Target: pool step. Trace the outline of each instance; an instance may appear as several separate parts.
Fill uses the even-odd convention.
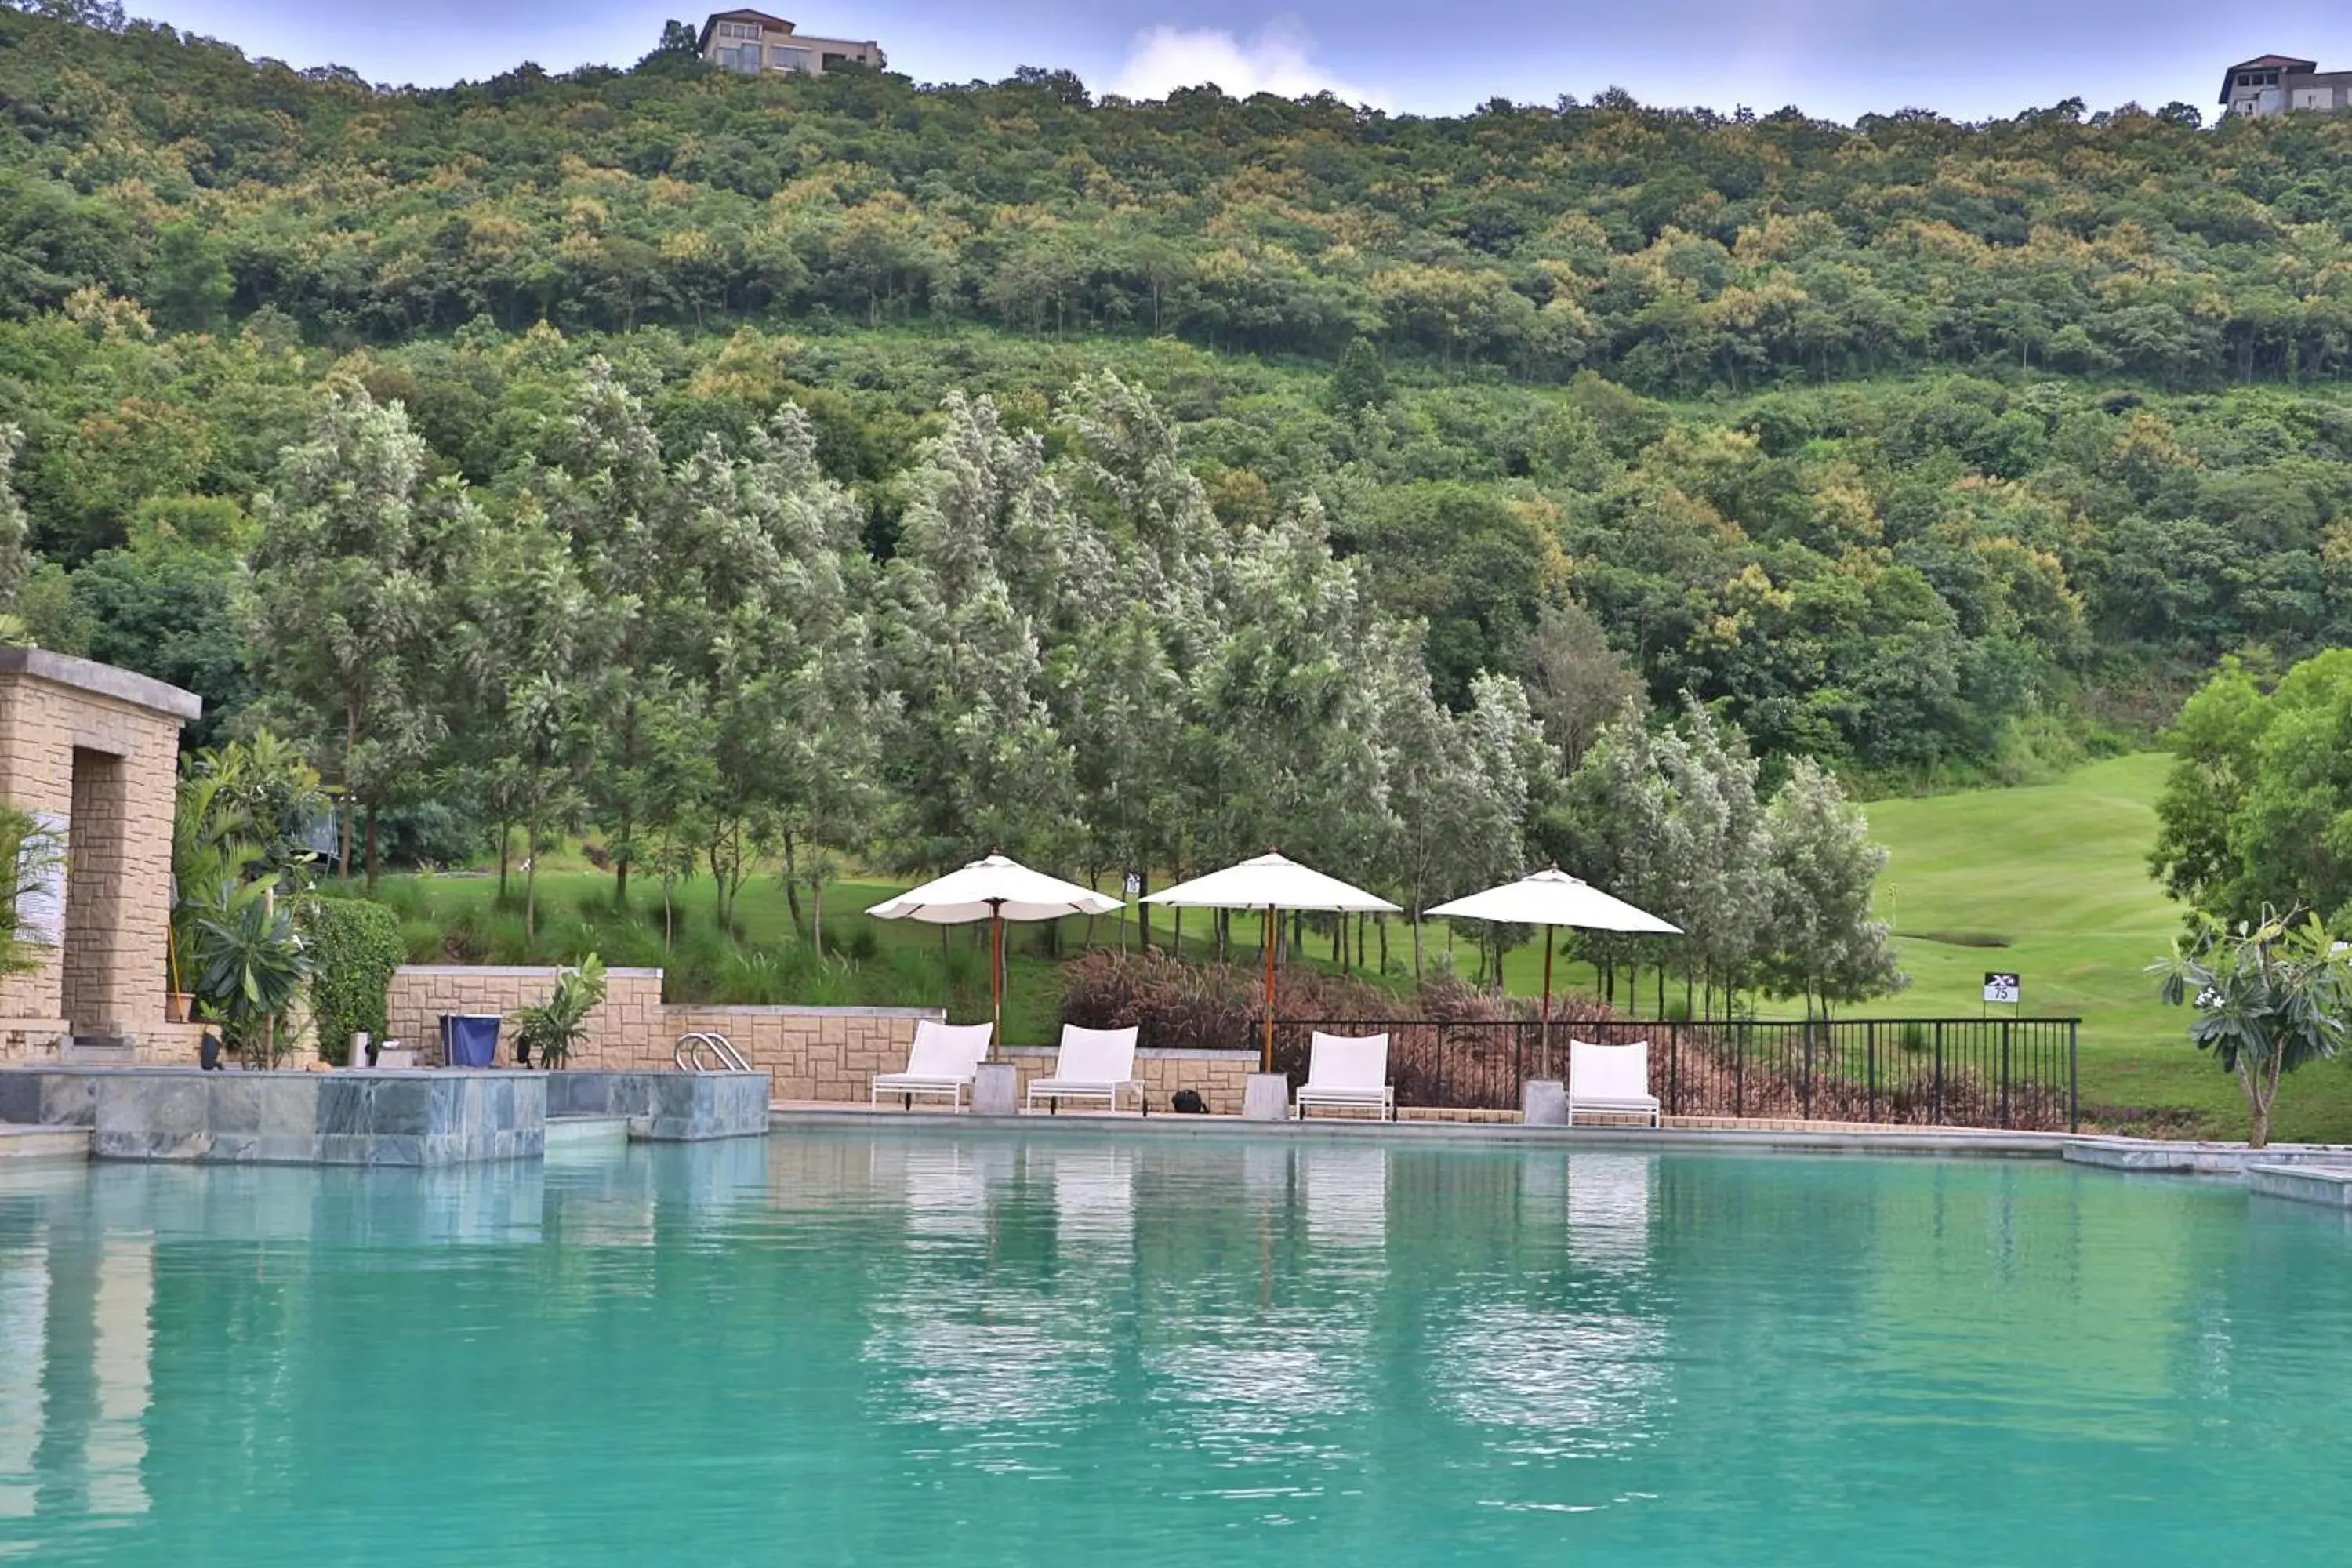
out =
[[[546,1122],[545,1147],[551,1153],[559,1151],[576,1152],[603,1149],[624,1150],[629,1140],[629,1117],[610,1115],[549,1116]]]
[[[31,1125],[0,1124],[0,1163],[41,1160],[88,1161],[92,1133],[87,1127],[59,1127]]]
[[[59,1045],[58,1065],[91,1067],[134,1067],[140,1065],[136,1040],[127,1036],[76,1036],[63,1038]]]
[[[2352,1209],[2352,1166],[2265,1163],[2252,1163],[2245,1167],[2248,1188],[2253,1194],[2341,1209]]]

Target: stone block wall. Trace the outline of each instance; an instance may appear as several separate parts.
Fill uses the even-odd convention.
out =
[[[575,1070],[636,1073],[674,1071],[677,1039],[688,1031],[713,1032],[726,1037],[754,1071],[770,1074],[775,1099],[863,1100],[873,1074],[903,1069],[918,1020],[943,1016],[936,1009],[672,1005],[662,1002],[663,972],[657,969],[609,969],[606,1000],[589,1016],[589,1037],[567,1065]],[[507,1014],[546,1000],[558,974],[554,968],[419,964],[398,969],[387,991],[388,1036],[420,1048],[420,1064],[439,1061],[437,1016],[449,1013]],[[500,1062],[510,1063],[512,1051],[502,1037]]]
[[[545,1003],[553,989],[558,970],[536,966],[418,965],[397,970],[387,990],[387,1037],[416,1047],[420,1065],[441,1061],[438,1019],[444,1014],[509,1015],[520,1007]],[[671,1068],[674,1036],[663,1037],[662,970],[617,967],[607,971],[606,999],[588,1016],[589,1035],[570,1066],[652,1069],[656,1043],[659,1043],[659,1067]],[[509,1027],[501,1031],[500,1063],[510,1062]]]
[[[724,1035],[752,1068],[772,1074],[774,1098],[786,1100],[860,1101],[867,1100],[873,1075],[905,1069],[918,1021],[944,1016],[937,1010],[911,1009],[680,1005],[666,1008],[662,1066],[670,1066],[669,1048],[679,1032],[705,1031]]]
[[[1201,1093],[1209,1114],[1239,1114],[1246,1079],[1257,1068],[1257,1053],[1249,1050],[1158,1049],[1144,1047],[1137,1052],[1137,1076],[1144,1082],[1152,1114],[1165,1112],[1176,1090],[1188,1088]],[[1003,1054],[1019,1068],[1024,1097],[1031,1079],[1051,1076],[1057,1055],[1055,1047],[1006,1047]],[[1101,1109],[1101,1100],[1080,1101],[1073,1109]],[[869,1091],[862,1085],[854,1100],[866,1100]],[[1121,1109],[1132,1109],[1132,1098],[1122,1096]]]

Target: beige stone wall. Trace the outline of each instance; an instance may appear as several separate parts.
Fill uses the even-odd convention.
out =
[[[60,882],[68,896],[63,920],[67,938],[31,972],[0,980],[0,1051],[46,1051],[61,1020],[81,1034],[124,1032],[137,1037],[162,1026],[164,1014],[171,843],[180,726],[199,709],[194,697],[128,672],[36,649],[0,649],[0,797],[65,826],[68,860]]]
[[[438,1017],[445,1014],[495,1014],[503,1017],[520,1008],[547,1001],[559,971],[551,967],[426,965],[397,969],[387,989],[387,1037],[419,1049],[419,1062],[439,1063]],[[663,972],[657,969],[608,969],[606,998],[588,1017],[589,1036],[571,1065],[583,1068],[648,1067],[654,1065],[651,1049],[661,1030]],[[663,1042],[658,1066],[670,1066],[668,1042]],[[509,1054],[502,1040],[501,1059]]]
[[[666,1009],[661,1066],[671,1065],[670,1049],[677,1035],[691,1029],[724,1035],[752,1068],[772,1072],[773,1095],[777,1100],[866,1101],[873,1075],[904,1069],[918,1021],[942,1014],[921,1009],[754,1007],[678,1005]]]
[[[674,1067],[677,1041],[684,1032],[705,1031],[724,1035],[753,1068],[771,1072],[777,1099],[864,1100],[873,1073],[903,1069],[918,1019],[940,1015],[921,1009],[743,1007],[664,1004],[662,970],[616,969],[608,971],[607,998],[589,1017],[590,1036],[569,1065],[603,1070],[666,1070]],[[400,968],[387,990],[388,1036],[420,1047],[423,1061],[438,1061],[437,1017],[446,1013],[508,1013],[546,1000],[558,972],[551,967],[432,965]]]
[[[866,1103],[873,1076],[904,1069],[918,1022],[942,1016],[936,1009],[670,1005],[661,1001],[662,971],[650,969],[609,970],[607,1000],[590,1016],[590,1038],[571,1061],[574,1068],[615,1070],[671,1069],[677,1038],[689,1030],[722,1034],[752,1068],[772,1074],[773,1098],[785,1101]],[[551,967],[404,966],[394,974],[387,996],[389,1035],[420,1048],[422,1061],[438,1061],[437,1016],[446,1013],[509,1013],[546,999],[558,973]],[[1155,1110],[1163,1110],[1177,1089],[1200,1091],[1213,1113],[1237,1113],[1256,1056],[1249,1051],[1148,1050],[1139,1053],[1138,1068]],[[1023,1082],[1051,1073],[1055,1053],[1051,1047],[1012,1047],[1004,1054],[1022,1068]]]
[[[1239,1114],[1246,1079],[1257,1066],[1257,1054],[1249,1050],[1218,1051],[1188,1049],[1160,1051],[1139,1050],[1136,1066],[1154,1114],[1167,1110],[1173,1094],[1181,1088],[1201,1092],[1210,1114]],[[1024,1098],[1030,1079],[1050,1076],[1057,1055],[1054,1047],[1007,1047],[1003,1054],[1020,1068],[1022,1091]],[[867,1100],[868,1090],[863,1088],[851,1099]],[[1122,1096],[1121,1109],[1132,1109],[1132,1100]],[[1085,1103],[1099,1109],[1099,1100]]]

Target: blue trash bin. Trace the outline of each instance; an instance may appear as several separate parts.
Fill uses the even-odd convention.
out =
[[[442,1015],[439,1021],[444,1064],[455,1068],[488,1068],[494,1065],[501,1016],[497,1015]]]

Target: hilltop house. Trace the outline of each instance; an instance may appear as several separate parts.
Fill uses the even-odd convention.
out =
[[[749,8],[710,14],[700,30],[697,45],[703,58],[713,65],[753,76],[764,71],[795,71],[818,75],[841,64],[853,63],[878,70],[887,66],[887,57],[875,40],[856,41],[815,37],[796,33],[795,23]]]
[[[2273,116],[2294,110],[2332,111],[2352,107],[2352,71],[2319,72],[2315,61],[2271,54],[2231,66],[2225,74],[2221,102],[2231,115]]]

